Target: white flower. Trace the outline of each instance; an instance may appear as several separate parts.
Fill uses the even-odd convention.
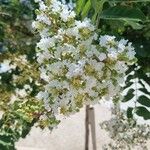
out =
[[[3,60],[3,63],[0,64],[0,73],[10,72],[11,70],[16,68],[16,65],[11,64],[11,61],[9,60]]]
[[[106,59],[107,57],[105,53],[101,53],[98,58],[99,58],[100,61],[102,61]]]
[[[126,62],[117,62],[114,67],[114,69],[120,73],[125,73],[126,72],[128,68],[126,64],[124,63]]]
[[[47,7],[42,0],[41,2],[40,0],[39,6],[41,7],[39,9],[43,11],[47,9]]]
[[[130,120],[126,117],[125,113],[127,112],[120,112],[122,111],[117,109],[119,108],[114,107],[112,110],[112,116],[114,117],[107,121],[105,121],[102,123],[101,124],[102,129],[104,129],[109,132],[109,134],[111,138],[111,143],[109,143],[106,145],[104,145],[104,149],[134,149],[143,150],[147,150],[147,145],[146,147],[147,142],[146,142],[149,137],[150,133],[150,129],[149,125],[143,124],[145,125],[139,124],[138,125],[135,119]]]
[[[51,3],[52,12],[56,13],[60,13],[61,7],[61,3],[60,2],[56,0],[53,0],[51,1],[52,5]]]
[[[47,38],[49,35],[50,37],[49,30],[50,29],[46,28],[44,29],[40,32],[41,39],[42,38]]]
[[[79,31],[78,27],[72,27],[74,28],[70,28],[66,30],[66,34],[70,36],[72,36],[79,37],[80,35],[79,36]]]
[[[10,98],[10,102],[8,103],[13,104],[17,99],[18,101],[18,97],[16,95],[12,94]]]
[[[46,73],[45,69],[43,68],[39,68],[41,72],[40,76],[41,78],[42,79],[48,82],[49,81],[49,77]]]
[[[43,1],[41,0],[33,0],[36,2],[34,3],[39,3]]]
[[[119,52],[123,52],[125,49],[125,45],[121,43],[119,43],[118,46],[118,50]]]
[[[108,57],[113,59],[117,59],[118,55],[118,54],[117,50],[113,47],[107,49],[108,53]]]
[[[129,50],[127,53],[127,57],[131,60],[135,57],[136,52],[134,50],[130,49]]]
[[[95,29],[95,27],[91,24],[91,20],[87,18],[86,18],[82,21],[75,21],[75,24],[79,29],[83,28],[87,28],[92,31],[96,30]]]
[[[96,78],[95,78],[91,76],[87,76],[85,77],[86,81],[86,87],[90,89],[91,89],[97,85],[97,81]]]
[[[25,90],[29,92],[31,92],[33,90],[31,86],[27,84],[25,84],[24,87]]]
[[[129,42],[127,46],[127,40],[120,40],[119,42],[115,40],[115,36],[111,36],[107,35],[102,36],[97,40],[98,36],[96,33],[95,26],[92,24],[90,19],[86,18],[82,21],[76,20],[75,17],[75,12],[71,10],[68,6],[56,0],[51,0],[50,4],[44,12],[41,9],[41,15],[43,12],[45,16],[37,16],[37,20],[44,23],[48,19],[55,21],[50,25],[43,25],[42,27],[37,25],[37,29],[41,35],[41,39],[39,43],[37,43],[38,50],[37,55],[37,60],[40,65],[39,71],[41,72],[41,77],[45,82],[43,89],[43,95],[45,96],[40,96],[41,92],[38,97],[44,100],[45,106],[46,109],[51,110],[54,114],[61,113],[66,115],[71,114],[79,110],[83,105],[90,104],[94,104],[100,100],[100,98],[107,100],[111,100],[120,93],[120,86],[118,83],[123,77],[127,68],[126,64],[129,60],[133,61],[134,57],[133,51],[134,50]],[[125,57],[118,57],[122,55]]]
[[[25,89],[18,89],[18,87],[15,91],[17,95],[21,97],[22,98],[26,97],[28,95]]]
[[[34,29],[38,28],[38,22],[37,21],[33,21],[32,24],[32,28],[36,28]]]
[[[44,62],[45,60],[49,60],[49,59],[53,58],[52,54],[49,54],[51,53],[47,50],[37,53],[37,62],[40,64]]]
[[[119,41],[119,44],[126,45],[128,42],[128,40],[122,39]]]
[[[63,8],[63,10],[60,15],[61,19],[65,22],[69,21],[67,20],[74,17],[75,15],[75,13],[74,12],[70,12],[67,8]]]
[[[27,59],[27,55],[20,55],[19,57],[15,58],[15,60],[21,62],[21,64],[25,64],[23,65],[27,64],[28,60]]]
[[[48,25],[51,25],[51,22],[49,18],[44,14],[39,14],[41,15],[37,15],[37,20],[44,23]]]
[[[106,47],[108,43],[109,44],[111,42],[113,42],[115,38],[115,36],[103,35],[105,36],[101,36],[99,39],[100,45]]]
[[[49,48],[53,47],[55,44],[55,38],[52,38],[48,37],[46,38],[42,38],[38,44],[37,43],[37,47],[38,47],[42,50],[47,50]]]

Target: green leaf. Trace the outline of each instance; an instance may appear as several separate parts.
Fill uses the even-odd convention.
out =
[[[123,102],[126,102],[130,100],[134,97],[134,89],[129,89],[129,90],[123,100]]]
[[[138,2],[149,2],[150,0],[111,0],[109,1],[116,2],[131,2],[129,3],[133,2],[137,3]]]
[[[136,114],[142,117],[146,120],[150,119],[150,112],[144,107],[140,106],[136,108]]]
[[[144,88],[139,88],[139,91],[140,89],[143,93],[146,88],[144,84],[143,85],[143,81],[142,83],[140,79],[139,82],[138,80],[139,84]],[[143,89],[143,92],[142,90]]]
[[[146,18],[142,11],[138,9],[124,6],[114,6],[116,7],[111,7],[103,11],[100,17],[103,19],[107,19],[118,20],[130,21],[128,20],[132,21],[130,20],[135,21],[141,21],[146,19]]]
[[[150,92],[145,88],[139,88],[139,90],[146,94],[150,95]]]
[[[132,66],[130,66],[128,70],[126,72],[127,75],[133,71],[135,67],[133,64]]]
[[[94,9],[96,10],[97,8],[97,2],[99,1],[95,0],[91,0],[91,4]]]
[[[150,99],[143,95],[139,97],[137,101],[141,104],[145,106],[150,107]]]
[[[133,108],[131,107],[130,106],[127,110],[127,117],[129,118],[133,118],[133,112],[132,114]]]
[[[103,0],[99,1],[95,0],[91,0],[92,6],[95,11],[94,16],[93,14],[92,21],[95,22],[97,17],[97,16],[101,14],[103,7],[104,3],[108,0]],[[99,22],[99,17],[98,20]]]
[[[76,12],[78,16],[80,14],[82,10],[84,5],[85,5],[85,0],[77,0],[76,5]]]
[[[130,25],[133,29],[138,30],[142,29],[144,26],[137,22],[130,20],[126,20],[125,26],[126,25]]]
[[[149,77],[143,72],[142,68],[138,70],[137,69],[138,78],[144,80],[149,86],[150,84],[150,77]]]
[[[134,83],[132,82],[128,81],[130,82],[126,82],[126,86],[125,84],[124,89],[128,88],[129,87]]]
[[[87,15],[91,7],[91,0],[88,0],[85,5],[81,14],[82,19],[85,19],[83,18],[87,17]]]

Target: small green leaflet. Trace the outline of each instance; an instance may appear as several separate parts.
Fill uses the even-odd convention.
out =
[[[115,7],[111,7],[105,10],[101,13],[100,18],[105,19],[120,20],[128,21],[130,20],[139,22],[137,21],[140,21],[145,20],[146,18],[142,11],[138,9],[134,8],[132,8],[124,6],[113,6]]]

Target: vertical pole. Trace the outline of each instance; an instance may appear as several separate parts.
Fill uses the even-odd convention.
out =
[[[85,150],[89,150],[89,135],[90,131],[89,127],[91,128],[91,132],[92,140],[93,150],[97,150],[96,141],[96,136],[95,121],[95,117],[94,108],[89,106],[88,104],[86,107],[85,125]]]
[[[89,150],[89,110],[90,106],[88,104],[86,107],[85,121],[85,150]]]
[[[89,110],[89,121],[91,129],[91,133],[92,139],[93,150],[97,150],[96,143],[96,135],[95,122],[95,116],[94,109],[92,106]]]

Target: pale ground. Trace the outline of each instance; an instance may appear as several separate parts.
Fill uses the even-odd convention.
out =
[[[53,130],[52,134],[47,130],[41,131],[40,129],[34,128],[32,130],[29,136],[28,135],[26,139],[21,139],[16,145],[18,149],[19,150],[84,150],[84,141],[85,127],[84,123],[85,115],[85,109],[82,109],[80,112],[67,118],[62,120],[61,124],[59,125],[57,129]],[[97,105],[96,107],[95,105],[96,122],[97,150],[101,150],[101,146],[108,141],[108,137],[106,132],[100,129],[99,123],[110,118],[110,112],[108,108]],[[92,150],[91,144],[90,146],[90,150]]]
[[[20,139],[20,141],[16,144],[17,150],[84,150],[84,141],[85,127],[84,123],[85,115],[85,109],[80,109],[82,110],[78,113],[67,118],[62,120],[61,124],[59,125],[57,129],[55,129],[50,134],[49,130],[45,130],[43,131],[38,128],[33,128],[30,133],[26,138],[27,139]],[[97,105],[95,106],[96,122],[96,128],[97,150],[102,150],[102,146],[103,144],[108,142],[109,141],[109,137],[105,131],[100,129],[99,124],[101,122],[110,118],[110,114],[109,107]],[[148,142],[149,148],[150,150],[150,142]],[[92,150],[91,143],[90,144],[90,150]]]

